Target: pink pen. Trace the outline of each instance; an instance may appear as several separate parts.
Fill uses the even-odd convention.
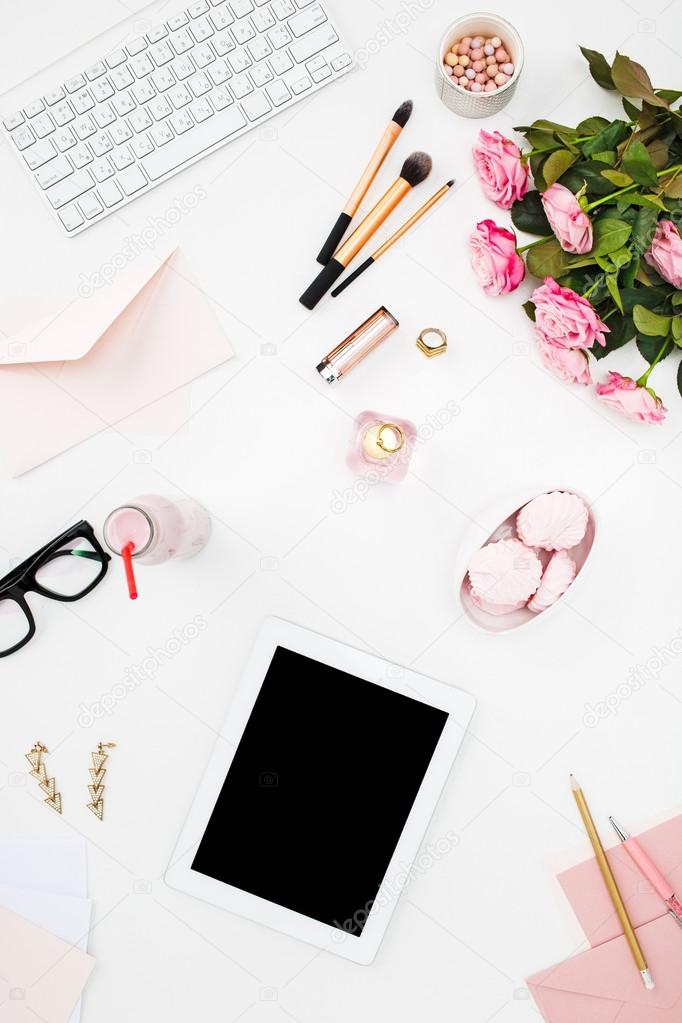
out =
[[[663,875],[655,864],[635,839],[630,836],[613,818],[609,817],[610,822],[631,858],[646,879],[668,907],[668,912],[682,928],[682,903],[676,896],[669,882]]]

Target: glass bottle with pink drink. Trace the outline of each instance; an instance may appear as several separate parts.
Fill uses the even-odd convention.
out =
[[[210,515],[200,504],[189,498],[175,500],[156,494],[144,494],[117,508],[110,513],[105,521],[103,531],[106,544],[115,553],[120,555],[130,550],[132,559],[141,564],[156,565],[174,558],[188,558],[200,552],[208,541],[211,529]]]

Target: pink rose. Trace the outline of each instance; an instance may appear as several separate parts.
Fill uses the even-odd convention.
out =
[[[536,331],[540,355],[544,365],[563,381],[569,383],[577,383],[585,385],[592,383],[588,357],[583,348],[564,348],[548,343],[540,333]]]
[[[644,259],[669,283],[677,289],[682,289],[682,239],[677,228],[670,220],[665,219],[658,222],[649,250],[645,254]]]
[[[567,187],[555,182],[541,196],[541,201],[551,227],[563,250],[570,253],[581,254],[591,251],[593,243],[592,225],[588,215],[583,211],[573,193]]]
[[[514,233],[498,226],[491,220],[487,219],[478,223],[476,229],[470,236],[471,264],[486,294],[491,295],[506,294],[516,289],[525,276],[525,263],[516,250],[516,239]]]
[[[591,348],[595,341],[604,346],[606,343],[604,335],[609,329],[588,301],[570,288],[561,287],[552,277],[546,277],[543,285],[535,289],[530,298],[536,307],[535,320],[535,329],[539,339],[550,345],[565,349]]]
[[[607,381],[596,386],[596,391],[600,398],[610,407],[620,412],[628,418],[637,422],[658,423],[664,421],[667,410],[663,405],[661,399],[648,388],[640,385],[633,379],[611,371]]]
[[[479,136],[479,140],[472,149],[475,166],[485,195],[501,208],[508,209],[527,192],[529,184],[529,167],[521,161],[521,151],[517,145],[496,131],[491,133],[481,130]]]

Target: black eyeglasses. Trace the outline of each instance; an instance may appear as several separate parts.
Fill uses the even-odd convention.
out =
[[[21,648],[36,634],[36,624],[26,597],[26,593],[33,592],[54,600],[69,602],[79,600],[92,590],[104,577],[111,559],[101,546],[89,522],[82,520],[46,545],[0,580],[0,657],[8,656]]]

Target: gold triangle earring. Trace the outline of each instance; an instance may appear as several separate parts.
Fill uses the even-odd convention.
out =
[[[56,783],[54,778],[49,778],[43,757],[50,752],[42,743],[36,742],[31,750],[25,756],[31,767],[30,776],[36,779],[42,792],[46,794],[44,801],[47,805],[58,813],[62,815],[62,798],[60,793],[56,791]]]
[[[92,767],[88,769],[92,781],[88,786],[91,801],[86,805],[99,820],[103,820],[103,797],[105,788],[103,781],[106,774],[105,764],[109,755],[105,750],[117,747],[115,743],[104,743],[100,742],[96,751],[91,754],[92,760]]]

